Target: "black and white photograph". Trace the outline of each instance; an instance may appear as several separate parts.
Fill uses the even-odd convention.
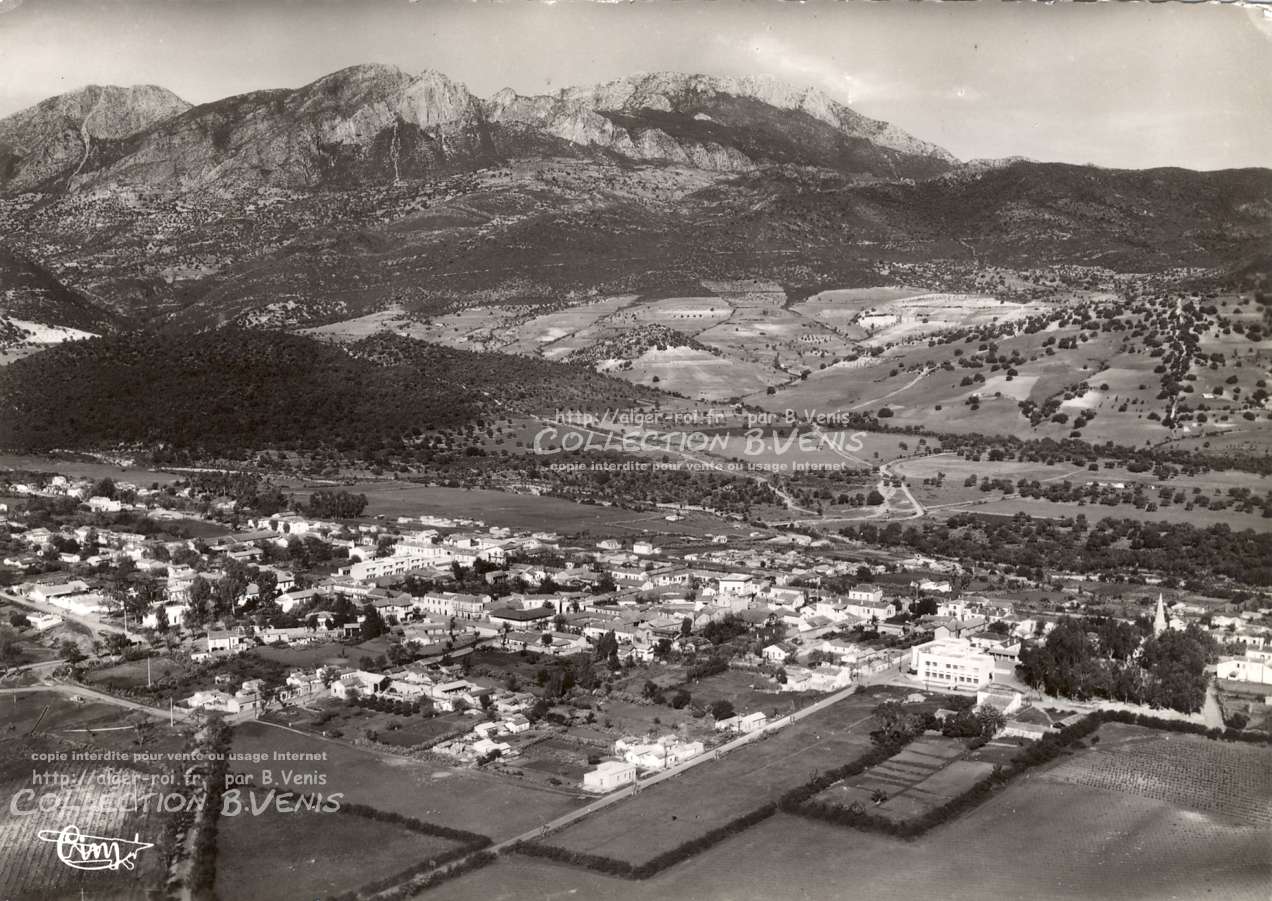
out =
[[[840,0],[0,0],[0,901],[1268,901],[1272,880],[1272,3]]]

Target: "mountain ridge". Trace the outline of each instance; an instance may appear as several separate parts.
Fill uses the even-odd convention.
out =
[[[942,173],[957,162],[951,154],[886,122],[865,117],[813,88],[798,88],[768,77],[733,78],[666,72],[631,76],[597,85],[568,88],[558,95],[522,96],[505,89],[485,101],[442,73],[428,69],[412,74],[387,64],[362,64],[338,70],[298,88],[255,91],[192,106],[180,100],[154,112],[136,110],[131,127],[106,130],[97,145],[67,138],[68,145],[41,166],[29,161],[33,135],[48,134],[63,120],[82,125],[93,113],[68,118],[58,110],[78,106],[88,88],[51,98],[0,121],[0,192],[43,190],[81,192],[114,187],[164,191],[237,190],[267,186],[306,188],[437,176],[523,155],[610,154],[635,161],[683,164],[714,171],[743,171],[780,163],[824,166],[873,178],[922,177]],[[143,107],[156,88],[146,88],[132,102]],[[747,130],[763,132],[759,141],[748,137]],[[806,144],[818,148],[812,155],[801,151]],[[129,95],[121,95],[125,117]]]

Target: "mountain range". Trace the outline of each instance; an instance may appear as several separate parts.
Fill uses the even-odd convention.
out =
[[[633,76],[590,88],[566,89],[554,95],[524,97],[507,88],[485,101],[440,73],[428,71],[413,76],[389,65],[364,65],[344,69],[295,90],[265,90],[192,107],[161,87],[90,87],[54,98],[0,121],[0,190],[7,193],[128,186],[145,190],[243,189],[270,186],[297,188],[373,183],[455,171],[525,154],[611,154],[628,159],[679,163],[714,171],[743,171],[778,163],[814,165],[877,177],[935,175],[957,162],[947,152],[885,123],[865,117],[814,89],[796,90],[769,78],[725,78],[667,73]]]
[[[1126,171],[1016,160],[960,162],[945,150],[810,90],[766,78],[653,73],[531,97],[506,89],[485,100],[438,72],[407,73],[386,65],[361,65],[335,72],[297,89],[264,90],[193,106],[161,87],[91,87],[56,97],[0,121],[0,315],[99,332],[140,325],[189,329],[224,325],[309,327],[395,307],[417,316],[485,302],[566,305],[614,292],[703,292],[702,280],[741,277],[773,280],[796,295],[821,287],[876,284],[893,263],[1019,267],[1072,265],[1127,273],[1186,268],[1260,285],[1267,275],[1272,224],[1272,172],[1257,169],[1202,172],[1174,169]]]

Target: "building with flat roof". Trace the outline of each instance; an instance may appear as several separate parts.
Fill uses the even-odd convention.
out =
[[[979,689],[992,681],[995,664],[991,656],[972,646],[970,642],[953,639],[939,639],[912,647],[910,669],[924,682],[934,686],[968,690]]]
[[[598,765],[596,769],[584,774],[582,786],[585,791],[600,793],[607,793],[628,784],[634,783],[636,779],[636,768],[633,764],[622,761],[607,761]]]

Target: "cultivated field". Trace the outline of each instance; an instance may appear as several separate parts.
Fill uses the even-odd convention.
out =
[[[1272,826],[1272,749],[1263,746],[1222,742],[1191,735],[1179,735],[1119,724],[1105,724],[1099,731],[1100,743],[1089,750],[1066,759],[1047,773],[1046,779],[1153,799],[1236,823],[1268,829]]]
[[[888,760],[829,788],[813,798],[816,802],[850,807],[854,805],[896,821],[912,819],[946,803],[992,772],[994,764],[985,760],[972,759],[964,741],[937,736],[920,738]],[[887,800],[876,806],[873,799],[879,792]]]
[[[222,817],[218,831],[218,865],[215,890],[225,901],[307,901],[348,891],[456,847],[453,842],[409,830],[397,825],[334,812],[320,813],[310,811],[291,814],[269,813],[255,817],[247,812],[234,817]]]

